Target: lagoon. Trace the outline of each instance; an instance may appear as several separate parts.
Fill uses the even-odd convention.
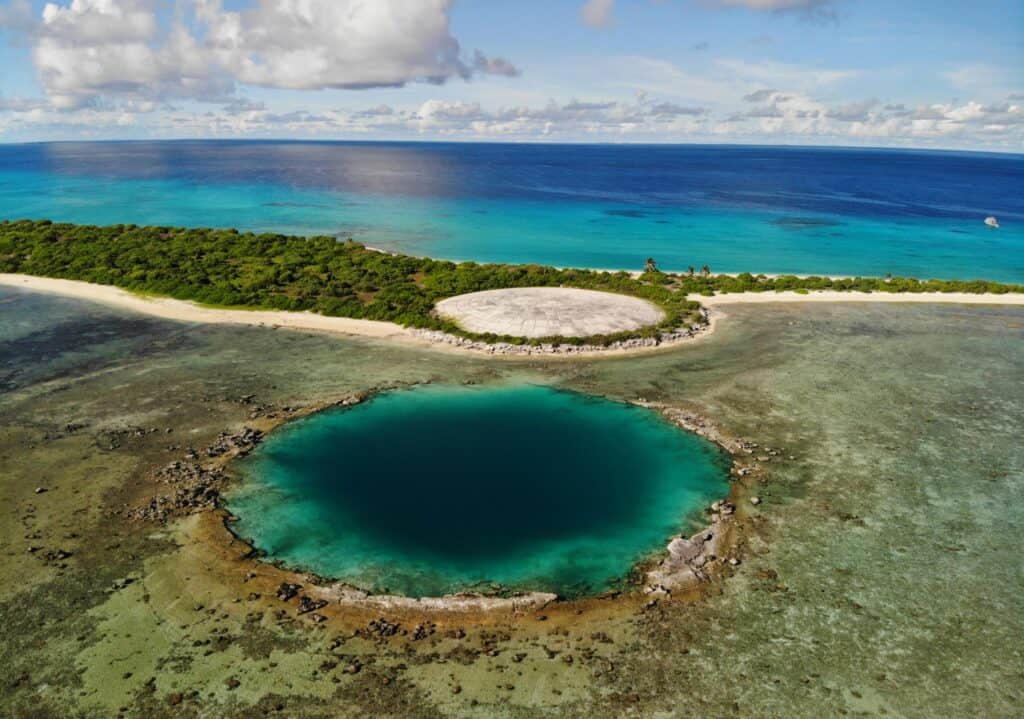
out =
[[[715,271],[965,279],[1024,282],[1024,165],[1020,155],[863,149],[710,146],[505,145],[499,144],[232,141],[0,144],[0,219],[43,219],[98,224],[132,223],[177,226],[206,226],[307,235],[328,234],[403,253],[444,259],[639,270],[650,255],[665,269],[679,271],[708,264]],[[989,214],[1000,218],[999,231],[983,225]]]

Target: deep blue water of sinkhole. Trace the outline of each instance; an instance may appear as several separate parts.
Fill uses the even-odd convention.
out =
[[[239,465],[244,480],[229,498],[229,508],[238,518],[232,529],[274,560],[376,592],[429,597],[462,590],[551,591],[569,597],[599,592],[621,584],[636,563],[662,549],[673,534],[697,528],[703,506],[726,494],[728,459],[716,445],[676,427],[651,410],[543,386],[426,387],[384,393],[356,407],[323,411],[280,428]]]

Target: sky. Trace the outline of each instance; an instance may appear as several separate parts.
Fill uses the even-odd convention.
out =
[[[239,0],[0,0],[0,141],[214,137],[555,142],[735,143],[920,147],[1024,152],[1024,3],[1019,0]]]

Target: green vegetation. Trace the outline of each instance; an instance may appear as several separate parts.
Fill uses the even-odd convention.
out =
[[[644,283],[625,272],[611,273],[582,270],[560,270],[545,266],[456,263],[382,253],[368,249],[359,243],[323,236],[309,238],[269,234],[241,233],[235,230],[191,229],[121,225],[103,227],[34,221],[0,222],[0,271],[79,280],[220,306],[315,312],[326,315],[391,321],[405,326],[440,330],[486,341],[526,342],[521,338],[470,334],[432,312],[437,300],[480,290],[535,286],[565,286],[623,293],[652,301],[665,311],[666,319],[656,327],[590,338],[585,341],[605,344],[630,337],[651,336],[698,320],[699,304],[661,285]],[[581,338],[542,338],[531,342],[583,343]]]
[[[995,293],[1000,294],[1024,292],[1024,286],[979,280],[921,280],[910,278],[889,277],[885,278],[834,278],[814,276],[800,277],[793,275],[781,275],[773,277],[743,273],[738,275],[701,275],[697,276],[679,275],[672,287],[694,294],[778,291],[794,291],[802,293],[815,290],[904,293],[939,292],[959,292],[975,294]]]
[[[309,238],[202,228],[196,229],[118,225],[102,227],[42,221],[0,221],[0,271],[85,281],[218,306],[316,312],[326,315],[391,321],[405,326],[440,330],[484,341],[607,344],[632,337],[650,336],[698,321],[699,304],[687,299],[687,295],[727,292],[834,289],[876,292],[1024,292],[1024,287],[981,281],[951,281],[880,278],[837,279],[793,276],[712,275],[709,266],[680,275],[664,273],[650,257],[642,275],[521,265],[458,263],[382,253],[368,249],[359,243],[323,236]],[[649,300],[665,310],[666,317],[658,326],[597,337],[525,339],[468,333],[433,313],[434,303],[443,298],[474,291],[529,286],[563,286],[616,292]]]

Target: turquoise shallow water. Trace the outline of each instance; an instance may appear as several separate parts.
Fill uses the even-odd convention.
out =
[[[323,412],[281,428],[240,465],[245,482],[229,499],[229,509],[240,518],[233,529],[275,559],[372,590],[423,596],[497,584],[509,589],[553,591],[567,596],[600,591],[621,581],[634,563],[662,547],[672,534],[695,527],[703,506],[726,493],[727,460],[717,447],[668,423],[655,413],[635,407],[540,386],[503,386],[486,388],[430,387],[384,394],[356,408]]]
[[[1024,161],[1018,156],[781,148],[699,147],[512,146],[417,144],[161,142],[0,146],[0,218],[48,218],[61,221],[231,227],[259,231],[338,235],[390,250],[449,259],[635,269],[652,255],[668,270],[709,264],[714,271],[933,277],[1024,282]],[[990,213],[999,217],[1003,228],[989,231],[982,222]]]

